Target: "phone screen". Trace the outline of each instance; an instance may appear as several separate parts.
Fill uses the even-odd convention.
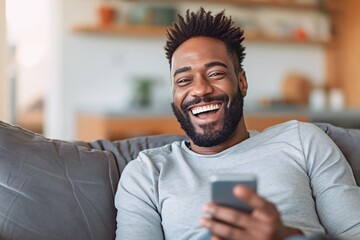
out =
[[[256,191],[256,179],[255,175],[216,175],[211,177],[212,199],[213,202],[221,205],[239,210],[248,213],[252,213],[252,208],[246,203],[235,197],[233,193],[233,189],[236,185],[241,184],[245,185],[252,189]]]

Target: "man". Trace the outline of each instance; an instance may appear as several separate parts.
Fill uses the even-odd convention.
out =
[[[178,120],[188,136],[190,141],[175,142],[160,148],[147,150],[139,154],[137,159],[129,163],[122,175],[115,201],[118,209],[117,222],[117,239],[207,239],[209,234],[215,239],[284,239],[290,236],[320,234],[325,233],[339,237],[350,238],[360,235],[360,210],[359,206],[360,192],[356,186],[351,170],[343,156],[334,143],[330,141],[324,132],[311,124],[292,121],[272,127],[261,133],[247,132],[243,116],[243,100],[246,95],[248,86],[242,63],[244,58],[243,33],[223,12],[214,15],[201,9],[197,12],[187,12],[185,17],[179,16],[178,20],[168,31],[168,38],[165,48],[170,65],[173,93],[173,110]],[[208,202],[210,193],[209,177],[216,173],[231,174],[256,173],[258,181],[258,193],[243,186],[236,186],[233,191],[236,197],[248,203],[254,210],[249,214]]]

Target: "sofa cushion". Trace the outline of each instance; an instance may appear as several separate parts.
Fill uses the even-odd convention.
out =
[[[353,129],[337,127],[333,125],[326,123],[314,123],[327,133],[330,138],[334,141],[342,152],[352,168],[358,187],[360,184],[360,129]]]
[[[116,212],[113,201],[119,177],[118,170],[113,154],[105,151],[93,150],[64,141],[50,140],[15,126],[11,126],[0,121],[0,239],[114,239],[115,233],[115,222]]]
[[[102,139],[94,141],[89,143],[83,142],[75,142],[79,145],[91,149],[95,149],[109,152],[113,154],[117,162],[119,169],[120,174],[129,162],[137,157],[140,151],[151,148],[159,147],[175,141],[187,139],[182,135],[155,135],[153,136],[148,136],[136,137],[123,140],[114,141],[110,141]]]

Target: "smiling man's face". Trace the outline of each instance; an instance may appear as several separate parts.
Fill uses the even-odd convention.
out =
[[[232,60],[227,51],[225,44],[221,41],[213,38],[203,37],[196,37],[188,40],[181,44],[173,54],[171,72],[173,88],[173,110],[183,129],[195,144],[202,147],[210,147],[218,145],[228,140],[236,130],[237,126],[243,115],[243,97],[246,93],[247,85],[244,74],[236,71]]]

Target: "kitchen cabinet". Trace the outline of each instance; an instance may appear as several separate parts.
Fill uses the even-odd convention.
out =
[[[170,134],[185,134],[181,128],[174,115],[153,116],[119,115],[95,114],[83,113],[78,115],[76,121],[76,139],[87,141],[91,141],[97,139],[101,139],[116,140],[147,135]],[[309,121],[309,116],[305,113],[288,112],[286,113],[254,113],[246,114],[245,120],[248,129],[261,131],[270,126],[283,122],[294,119],[301,121]]]
[[[332,5],[330,14],[332,25],[332,41],[326,45],[326,84],[325,88],[329,89],[336,88],[341,89],[344,94],[346,102],[346,106],[352,108],[360,109],[360,72],[359,68],[360,50],[360,30],[359,26],[360,22],[360,16],[359,12],[360,8],[360,1],[356,0],[343,0],[339,1],[331,1]]]
[[[360,13],[359,15],[360,7],[360,0],[342,0],[343,4],[343,13],[334,15],[335,29],[335,39],[333,47],[331,48],[332,58],[328,69],[331,71],[330,76],[334,76],[333,83],[344,90],[347,106],[355,108],[360,108],[360,65],[359,61],[360,57]]]
[[[83,114],[78,114],[76,121],[76,139],[87,141],[98,139],[102,139],[115,140],[128,138],[147,135],[170,134],[184,134],[175,117],[170,115],[156,116],[137,116],[106,114]]]
[[[121,114],[91,113],[79,113],[76,118],[76,139],[87,141],[91,141],[97,139],[101,139],[116,140],[140,136],[164,134],[185,134],[181,128],[176,118],[170,113],[166,113],[159,115],[145,115],[140,113],[134,114],[125,113]],[[246,110],[244,114],[245,118],[245,122],[248,130],[253,130],[262,131],[268,127],[291,120],[296,120],[304,122],[316,122],[329,123],[339,127],[360,129],[360,110],[356,109],[333,111],[329,110],[315,111],[305,108],[262,108],[258,109]]]
[[[41,110],[35,110],[37,111],[24,112],[20,112],[17,114],[16,121],[16,125],[18,125],[24,128],[34,132],[36,133],[43,134],[44,116],[44,112]]]

